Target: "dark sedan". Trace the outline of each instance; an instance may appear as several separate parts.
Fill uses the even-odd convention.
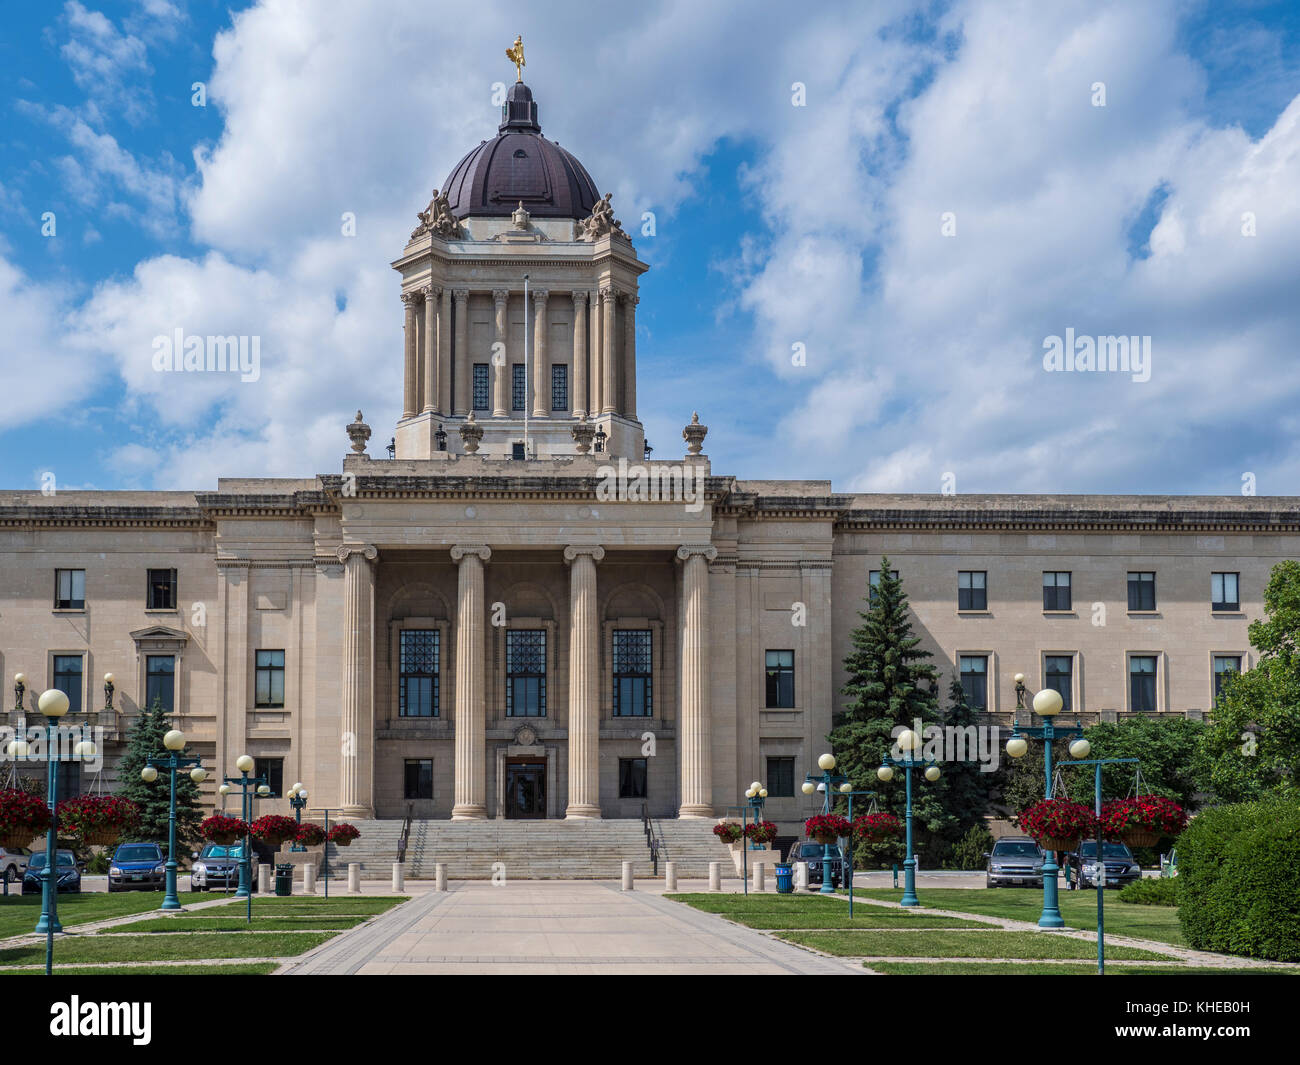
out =
[[[806,862],[808,866],[808,884],[823,884],[823,867],[825,863],[826,847],[813,841],[805,840],[792,845],[787,861],[792,866],[799,862]],[[839,888],[843,878],[843,856],[838,847],[831,845],[832,856],[830,860],[832,887]]]
[[[58,850],[55,871],[57,878],[57,891],[64,893],[81,893],[81,874],[72,851]],[[46,854],[41,852],[31,854],[23,880],[22,894],[40,894],[43,890],[43,879],[46,869]]]
[[[110,864],[108,876],[108,891],[113,892],[135,889],[163,890],[165,886],[165,858],[160,847],[154,843],[127,843],[118,847]]]

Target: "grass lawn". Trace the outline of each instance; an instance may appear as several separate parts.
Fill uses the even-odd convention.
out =
[[[1056,964],[1019,965],[1014,963],[949,962],[872,962],[862,964],[875,972],[890,975],[1096,975],[1096,965]],[[1297,975],[1297,970],[1256,968],[1166,967],[1136,965],[1132,966],[1107,966],[1106,975],[1224,975]]]
[[[903,929],[997,927],[975,920],[937,916],[909,915],[898,917],[888,912],[864,906],[855,906],[854,916],[850,921],[846,905],[841,913],[814,913],[806,912],[776,913],[768,912],[727,914],[728,919],[750,928],[767,930],[778,929]]]
[[[158,909],[163,899],[162,892],[60,894],[57,901],[58,919],[65,928],[80,924]],[[42,902],[40,894],[20,896],[15,893],[6,898],[0,895],[0,938],[32,934],[40,915]]]
[[[1048,933],[980,930],[964,931],[877,930],[871,931],[782,932],[777,938],[839,956],[879,956],[945,958],[1042,958],[1083,959],[1095,957],[1096,945],[1087,941]],[[1117,946],[1107,948],[1107,957],[1139,960],[1160,960],[1162,956],[1146,950]]]
[[[253,957],[260,958],[299,956],[333,937],[335,932],[285,933],[263,933],[246,931],[225,935],[85,935],[60,940],[55,947],[56,964],[83,962],[115,962]],[[28,945],[0,949],[0,965],[44,964],[45,942],[37,941]]]
[[[345,897],[325,899],[306,896],[302,897],[255,897],[252,908],[255,915],[273,915],[328,913],[335,915],[372,915],[384,912],[410,899],[405,896],[373,897]],[[200,915],[210,916],[229,912],[224,907],[215,907],[199,911]],[[247,905],[244,899],[231,904],[241,911],[245,910]]]
[[[246,932],[336,930],[347,930],[369,919],[369,915],[341,916],[263,916],[255,915],[251,927],[243,917],[212,917],[201,912],[193,916],[187,915],[144,920],[116,927],[111,931],[137,933],[223,932]]]
[[[780,913],[791,914],[804,912],[819,913],[847,914],[846,900],[824,899],[817,895],[739,894],[693,893],[665,894],[665,898],[686,904],[705,912],[726,914],[739,913]]]
[[[1042,908],[1042,890],[1038,888],[928,888],[917,891],[923,906],[981,915],[1011,918],[1036,923]],[[1174,945],[1185,946],[1175,907],[1164,907],[1123,903],[1116,898],[1114,892],[1108,892],[1105,899],[1105,921],[1107,933],[1149,939]],[[1067,927],[1088,930],[1096,929],[1096,891],[1063,891],[1059,891],[1059,907]],[[856,896],[897,902],[901,899],[902,892],[890,889],[855,889]]]
[[[185,976],[196,975],[268,975],[279,969],[279,963],[273,962],[221,965],[173,966],[142,966],[130,968],[61,967],[57,962],[57,954],[54,975],[70,975],[111,977],[145,975]],[[33,970],[0,969],[0,975],[33,975]],[[43,969],[36,971],[43,976]]]

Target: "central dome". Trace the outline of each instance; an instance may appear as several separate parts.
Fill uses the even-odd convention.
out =
[[[442,188],[455,218],[510,216],[520,202],[533,217],[585,219],[599,199],[595,184],[581,163],[571,154],[541,135],[537,106],[527,85],[517,81],[511,88],[502,110],[503,119],[496,138],[473,149],[453,169]]]

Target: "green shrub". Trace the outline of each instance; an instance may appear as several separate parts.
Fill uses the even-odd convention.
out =
[[[1180,894],[1179,921],[1189,944],[1193,948],[1289,961],[1300,960],[1300,913],[1294,901],[1300,897],[1300,805],[1286,800],[1271,800],[1210,808],[1193,820],[1178,842]]]
[[[1142,905],[1165,906],[1173,907],[1179,905],[1178,890],[1179,880],[1166,878],[1147,878],[1133,882],[1125,887],[1118,893],[1118,899],[1123,902]]]
[[[954,845],[946,863],[947,868],[962,870],[979,870],[984,868],[986,864],[984,854],[990,851],[994,843],[994,838],[984,825],[975,825]]]

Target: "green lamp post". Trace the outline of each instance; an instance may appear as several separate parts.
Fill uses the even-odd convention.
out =
[[[263,796],[269,794],[269,787],[265,777],[251,778],[250,774],[256,765],[251,756],[244,754],[235,761],[240,777],[223,777],[223,784],[227,786],[238,786],[241,790],[241,819],[245,822],[246,830],[241,854],[239,884],[235,897],[247,899],[247,919],[251,923],[252,882],[251,875],[251,826],[254,791]]]
[[[821,775],[808,773],[801,789],[804,794],[810,796],[819,790],[823,792],[823,814],[829,814],[831,810],[831,796],[833,787],[851,786],[847,777],[833,772],[837,763],[835,757],[828,752],[819,757],[818,766],[822,771]],[[832,870],[832,843],[824,843],[822,883],[819,893],[834,894]]]
[[[1083,736],[1083,727],[1077,719],[1075,726],[1055,726],[1054,719],[1064,707],[1060,693],[1053,689],[1044,689],[1035,694],[1032,701],[1033,711],[1043,718],[1043,725],[1035,727],[1022,727],[1019,720],[1021,712],[1025,711],[1024,698],[1027,693],[1023,673],[1016,673],[1015,678],[1017,705],[1011,736],[1006,745],[1006,751],[1013,758],[1023,757],[1028,749],[1026,738],[1042,738],[1044,745],[1045,777],[1045,798],[1053,798],[1052,745],[1054,740]],[[1043,885],[1043,908],[1038,923],[1039,928],[1063,928],[1065,923],[1059,909],[1058,882],[1059,867],[1055,864],[1055,852],[1047,852],[1042,869]]]
[[[301,782],[296,782],[291,788],[289,794],[289,804],[294,811],[297,824],[301,826],[302,811],[307,805],[308,792]],[[296,839],[290,849],[294,852],[304,852],[308,849]]]
[[[201,768],[199,757],[183,758],[180,754],[187,742],[183,731],[172,729],[163,736],[163,744],[169,753],[165,756],[152,756],[147,758],[145,767],[141,772],[141,779],[150,784],[157,779],[159,767],[170,774],[169,830],[168,835],[168,859],[166,865],[165,896],[160,909],[166,911],[181,910],[177,894],[176,825],[177,773],[185,767],[194,767],[189,774],[192,781],[197,785],[206,779],[206,771]]]
[[[906,785],[905,812],[906,835],[904,868],[905,872],[904,893],[900,901],[901,906],[907,907],[920,905],[916,892],[915,874],[917,861],[913,848],[912,770],[924,768],[925,779],[933,783],[941,777],[941,771],[935,761],[918,758],[915,753],[922,745],[922,737],[913,730],[905,729],[897,738],[896,743],[903,757],[895,758],[887,753],[877,771],[877,777],[883,784],[893,780],[895,766],[904,768]]]
[[[47,938],[47,976],[51,971],[53,934],[63,930],[57,915],[57,796],[59,753],[57,723],[69,710],[69,696],[57,689],[48,689],[39,696],[37,709],[47,720],[47,802],[51,816],[47,837],[45,864],[42,879],[42,911],[35,929],[35,934],[44,934]]]

